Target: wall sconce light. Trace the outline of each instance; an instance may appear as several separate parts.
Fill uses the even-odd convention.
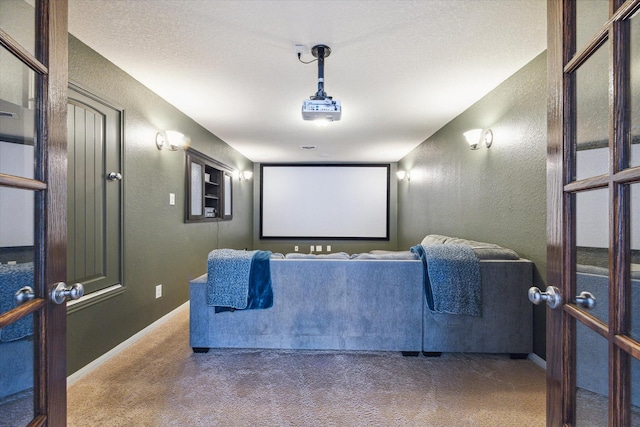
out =
[[[472,151],[473,150],[477,150],[479,147],[479,145],[482,141],[488,149],[491,146],[493,141],[493,134],[491,129],[484,130],[484,133],[482,129],[473,129],[468,131],[463,134],[465,137]]]
[[[253,172],[251,171],[240,171],[234,170],[233,175],[233,177],[239,180],[240,181],[246,180],[250,180],[253,176]]]
[[[180,148],[183,148],[190,144],[190,139],[181,133],[176,131],[167,131],[163,132],[158,132],[156,136],[156,145],[159,150],[163,150],[165,147],[171,151],[176,151]]]
[[[399,169],[396,173],[397,177],[399,181],[410,181],[410,173],[406,171],[400,170]]]

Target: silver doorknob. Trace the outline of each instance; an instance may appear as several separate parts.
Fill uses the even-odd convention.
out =
[[[576,304],[580,306],[585,309],[591,310],[591,309],[595,308],[596,304],[596,299],[594,295],[589,292],[585,291],[584,291],[580,293],[580,295],[576,297]]]
[[[25,286],[16,291],[14,298],[16,303],[19,305],[23,304],[34,299],[35,295],[33,288],[29,286]]]
[[[560,291],[557,287],[553,286],[548,286],[545,292],[541,292],[539,288],[535,287],[531,287],[528,291],[528,298],[531,303],[538,305],[544,301],[546,301],[548,306],[552,309],[556,308],[561,305],[562,299]]]
[[[58,304],[62,304],[68,299],[75,300],[81,298],[84,294],[84,289],[82,284],[78,283],[68,286],[63,282],[58,282],[55,288],[51,290],[50,298],[54,303]]]
[[[107,175],[107,179],[111,181],[121,181],[122,179],[122,174],[118,172],[111,172]]]

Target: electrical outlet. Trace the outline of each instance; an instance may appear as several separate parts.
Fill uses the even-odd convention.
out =
[[[299,248],[297,245],[295,246],[294,247],[294,251],[297,252],[298,252]]]
[[[322,245],[317,245],[316,247],[316,251],[318,252],[322,252]]]
[[[296,44],[298,45],[294,45],[294,53],[299,57],[303,55],[304,53],[304,45],[300,45]]]
[[[326,247],[326,251],[329,252],[331,252],[331,245],[327,245]]]
[[[310,248],[310,253],[313,253],[315,248],[314,245],[311,245]]]
[[[169,193],[169,204],[171,205],[175,205],[176,203],[175,197],[175,193]]]
[[[155,287],[155,293],[156,299],[161,297],[162,295],[162,284],[160,284]]]

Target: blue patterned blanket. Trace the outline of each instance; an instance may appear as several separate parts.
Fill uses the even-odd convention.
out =
[[[238,309],[249,309],[268,308],[273,305],[273,296],[270,272],[270,251],[250,251],[227,249],[217,249],[210,252],[208,258],[207,305],[216,307],[216,312],[231,311]]]
[[[32,262],[13,265],[0,264],[0,313],[6,312],[16,307],[15,296],[16,291],[25,286],[29,286],[34,287],[34,266]],[[0,329],[0,342],[7,342],[17,340],[29,336],[33,334],[33,316],[29,315],[5,327]]]
[[[482,316],[481,295],[481,281],[479,261],[472,248],[466,245],[452,244],[440,244],[427,246],[419,245],[412,247],[411,251],[417,254],[424,264],[424,284],[427,303],[430,310],[437,313],[460,314],[475,316]]]

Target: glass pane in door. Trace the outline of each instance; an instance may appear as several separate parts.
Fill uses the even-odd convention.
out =
[[[608,189],[600,189],[576,194],[576,288],[577,294],[586,291],[594,295],[597,302],[595,307],[589,311],[604,323],[608,322],[609,269],[609,248]]]
[[[640,427],[640,361],[632,357],[631,360],[632,387],[631,390],[631,425],[634,427]]]
[[[0,28],[4,31],[30,53],[35,56],[36,19],[33,1],[15,0],[0,0]]]
[[[630,163],[632,167],[640,166],[640,10],[630,20],[631,31],[630,42],[630,49],[631,53],[630,58],[630,69],[631,111],[631,139],[632,143]]]
[[[596,51],[576,72],[576,139],[577,143],[576,164],[576,179],[583,179],[608,173],[609,117],[609,90],[608,59],[609,43],[607,42]]]
[[[0,46],[0,173],[29,178],[34,176],[34,158],[36,111],[34,104],[36,74],[5,49]]]
[[[12,324],[0,330],[0,425],[17,426],[27,425],[33,417],[34,412],[33,377],[33,366],[34,344],[32,335],[21,338],[17,338],[23,334],[18,331],[24,327],[17,328]],[[33,325],[33,314],[19,320],[24,324]],[[7,292],[3,288],[2,293]]]
[[[579,322],[576,322],[576,415],[576,426],[608,426],[608,367],[609,363],[608,346],[608,341],[604,338]]]
[[[639,341],[640,341],[640,183],[630,185],[631,201],[631,221],[630,225],[631,231],[631,258],[630,262],[631,280],[631,325],[630,336]]]
[[[587,43],[591,40],[607,21],[609,16],[609,0],[578,0],[576,3],[576,51],[585,47]]]
[[[34,282],[34,192],[0,187],[0,313],[5,313],[15,309],[29,297],[29,292],[36,288]],[[26,425],[33,416],[33,396],[34,344],[33,340],[34,320],[33,315],[29,315],[0,329],[0,425]]]

